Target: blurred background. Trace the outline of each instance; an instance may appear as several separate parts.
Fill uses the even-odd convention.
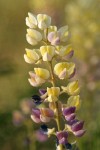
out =
[[[38,126],[31,121],[30,116],[30,110],[32,106],[30,97],[38,90],[33,88],[29,84],[27,80],[28,76],[28,71],[33,69],[31,65],[25,63],[23,57],[26,47],[29,48],[25,38],[26,32],[25,18],[28,12],[32,12],[35,14],[42,13],[46,13],[52,17],[52,23],[57,25],[59,27],[68,24],[71,37],[69,43],[72,43],[73,47],[75,51],[74,60],[76,64],[77,68],[77,74],[79,81],[80,79],[82,105],[80,110],[78,114],[81,119],[85,120],[85,127],[87,130],[86,134],[82,138],[78,140],[78,144],[81,150],[100,150],[100,86],[100,37],[100,1],[98,0],[47,0],[15,0],[0,0],[0,64],[0,150],[14,150],[51,150],[49,149],[55,150],[55,143],[53,139],[47,140],[47,137],[42,135],[37,131]]]

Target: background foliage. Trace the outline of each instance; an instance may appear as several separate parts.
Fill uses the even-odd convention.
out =
[[[100,144],[100,95],[99,97],[100,89],[100,49],[99,51],[100,43],[100,22],[99,11],[100,9],[99,0],[59,0],[49,0],[51,1],[43,0],[40,1],[36,0],[19,0],[15,1],[11,0],[0,0],[0,56],[0,149],[3,150],[35,150],[39,149],[44,150],[55,149],[54,144],[54,140],[47,141],[46,143],[39,143],[34,137],[32,148],[28,147],[25,143],[25,138],[29,133],[29,131],[27,135],[27,128],[32,134],[36,133],[33,130],[38,128],[30,119],[28,114],[27,125],[23,124],[18,127],[14,126],[12,119],[12,114],[16,109],[20,109],[20,104],[23,99],[29,97],[35,93],[37,89],[32,88],[29,84],[27,80],[28,76],[28,71],[32,70],[32,66],[30,66],[24,62],[23,56],[25,47],[30,47],[27,44],[25,37],[26,32],[25,19],[27,15],[28,11],[30,11],[36,14],[41,13],[45,13],[49,15],[53,18],[52,22],[60,27],[61,26],[67,24],[69,25],[69,29],[71,33],[71,37],[70,42],[75,50],[74,60],[77,66],[77,77],[79,78],[81,87],[82,106],[79,115],[85,122],[86,127],[87,131],[86,135],[81,139],[79,139],[78,144],[81,150],[99,150]],[[47,145],[53,146],[51,147]]]

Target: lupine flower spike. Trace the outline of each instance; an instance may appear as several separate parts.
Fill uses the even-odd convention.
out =
[[[77,111],[80,107],[81,102],[79,94],[80,92],[79,80],[73,81],[69,81],[75,76],[76,70],[75,63],[70,61],[74,53],[74,49],[73,49],[71,44],[66,45],[66,41],[68,44],[69,35],[68,26],[64,26],[59,28],[59,30],[56,26],[52,26],[51,21],[51,17],[45,14],[38,14],[37,16],[32,14],[33,13],[28,13],[28,17],[26,17],[26,24],[28,27],[26,37],[27,42],[31,45],[34,47],[30,49],[26,48],[26,54],[24,54],[24,58],[27,63],[30,64],[35,64],[35,66],[29,73],[30,76],[28,80],[31,86],[36,87],[40,87],[38,94],[34,94],[32,97],[32,100],[36,107],[37,108],[32,108],[31,119],[36,123],[41,123],[40,130],[42,132],[47,136],[49,137],[51,136],[55,136],[57,142],[56,145],[56,150],[71,150],[73,147],[73,143],[71,143],[70,138],[69,139],[71,133],[74,137],[80,137],[84,135],[85,131],[86,130],[82,127],[84,126],[84,121],[80,121],[77,117],[76,113]],[[65,100],[64,105],[61,98],[60,97],[64,92],[67,96],[69,98]],[[54,126],[49,128],[47,125],[48,122],[53,122],[51,121],[55,121],[55,128]],[[48,82],[52,85],[43,89],[40,86]],[[65,85],[58,86],[57,82],[60,80],[64,80],[65,81]],[[37,45],[37,49],[33,46]],[[75,142],[78,139],[76,138]],[[43,104],[45,105],[40,105]]]

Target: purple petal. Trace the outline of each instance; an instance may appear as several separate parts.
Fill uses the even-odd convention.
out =
[[[73,78],[76,72],[76,67],[73,72],[69,77],[69,79]]]
[[[65,116],[65,118],[67,121],[71,121],[71,120],[75,119],[75,113]]]
[[[70,121],[67,123],[71,126],[79,121],[78,119],[74,119]]]
[[[40,118],[40,114],[41,114],[39,109],[32,109],[32,115],[36,116],[36,117]]]
[[[74,135],[78,137],[79,137],[83,136],[86,131],[87,130],[81,130],[74,132]]]
[[[68,133],[65,131],[59,131],[61,132],[57,132],[57,134],[56,134],[58,139],[60,140],[61,139],[64,137],[67,138],[68,137]]]
[[[48,91],[45,89],[39,89],[39,93],[42,95],[43,95]]]
[[[63,138],[59,140],[59,144],[66,144],[66,138],[64,136]]]
[[[85,121],[80,121],[76,123],[71,126],[72,131],[75,131],[73,132],[81,130],[83,128],[84,122]]]
[[[76,107],[67,107],[69,108],[64,108],[63,111],[63,115],[66,116],[71,114],[75,112]]]
[[[68,59],[72,57],[74,54],[74,50],[71,50],[68,54],[63,57],[64,59]]]

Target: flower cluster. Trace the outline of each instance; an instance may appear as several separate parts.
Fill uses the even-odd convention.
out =
[[[33,46],[38,46],[38,48],[28,49],[26,49],[26,54],[24,54],[24,58],[27,63],[31,64],[35,64],[35,66],[39,66],[40,67],[35,67],[34,70],[29,72],[30,77],[28,80],[30,84],[34,87],[39,87],[43,84],[48,82],[52,84],[51,85],[45,89],[39,89],[39,94],[36,94],[32,96],[33,101],[36,106],[37,107],[32,109],[31,119],[36,123],[42,123],[41,128],[42,131],[49,136],[53,135],[56,136],[57,140],[57,150],[62,150],[63,146],[67,149],[71,149],[72,145],[69,140],[69,133],[71,133],[75,136],[77,137],[81,137],[85,132],[83,128],[84,122],[77,119],[75,112],[79,109],[80,105],[80,97],[79,95],[80,89],[78,80],[74,81],[70,81],[71,78],[73,78],[76,72],[76,68],[74,63],[70,61],[74,53],[74,51],[71,44],[66,45],[67,40],[68,42],[69,35],[68,26],[64,26],[58,29],[57,28],[56,26],[52,26],[51,23],[51,17],[45,14],[38,14],[37,16],[32,14],[33,13],[28,13],[28,17],[26,17],[26,24],[28,27],[26,36],[27,42]],[[51,129],[47,127],[46,123],[50,122],[50,121],[54,120],[55,121],[57,125],[57,130],[55,127],[51,128]],[[66,103],[63,104],[60,100],[60,95],[64,93],[67,94],[68,98]],[[58,80],[64,80],[66,84],[64,85],[66,86],[56,86],[56,84]],[[65,126],[64,130],[61,125],[62,120],[64,121]],[[46,69],[42,67],[46,65]],[[45,104],[41,106],[40,107],[41,104]]]

